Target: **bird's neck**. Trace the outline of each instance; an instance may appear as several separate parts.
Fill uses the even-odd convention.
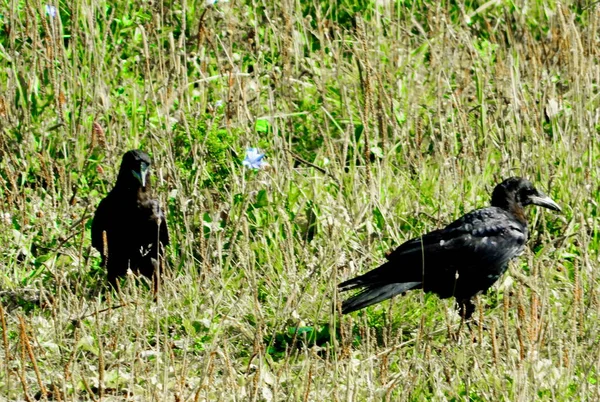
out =
[[[527,220],[523,206],[519,203],[515,202],[508,202],[506,206],[502,208],[504,209],[511,213],[515,218],[525,225],[527,224]]]
[[[116,185],[113,190],[117,194],[124,199],[143,201],[147,199],[150,194],[150,190],[149,186],[143,187],[140,186],[139,183],[133,183],[125,184],[121,183]]]

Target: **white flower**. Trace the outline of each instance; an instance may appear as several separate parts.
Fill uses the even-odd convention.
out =
[[[263,159],[265,155],[264,153],[260,153],[257,148],[247,148],[245,158],[242,163],[245,166],[254,169],[260,169],[267,163]]]
[[[224,3],[228,1],[229,0],[206,0],[205,3],[206,6],[209,7],[213,6],[218,3]]]
[[[8,225],[12,224],[12,217],[10,213],[6,212],[2,213],[0,213],[0,221],[5,224]]]
[[[46,5],[45,7],[46,15],[51,16],[49,17],[53,18],[57,16],[57,9],[55,6],[51,5]]]
[[[552,98],[549,98],[547,104],[546,109],[546,113],[549,118],[551,118],[559,114],[562,108],[560,104],[556,99]]]

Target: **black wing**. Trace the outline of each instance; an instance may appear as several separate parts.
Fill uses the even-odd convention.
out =
[[[110,201],[105,197],[98,206],[93,219],[91,229],[92,246],[98,250],[102,255],[104,247],[103,232],[107,229],[106,225],[110,218],[109,215],[109,205],[108,205]]]
[[[410,270],[406,263],[414,263],[431,268],[431,274],[448,270],[454,270],[459,267],[463,269],[502,265],[521,253],[528,236],[527,227],[515,219],[507,212],[494,207],[472,211],[442,229],[431,232],[421,237],[410,240],[403,244],[387,257],[389,261],[404,266],[398,272]],[[416,279],[409,274],[411,280]]]
[[[142,218],[139,220],[138,224],[141,246],[137,252],[139,255],[139,260],[137,267],[139,272],[149,278],[153,278],[156,273],[160,277],[162,266],[162,258],[164,255],[164,247],[169,244],[169,235],[164,214],[161,209],[157,200],[146,200],[139,205]]]

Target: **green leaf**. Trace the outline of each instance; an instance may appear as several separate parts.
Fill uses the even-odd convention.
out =
[[[266,190],[265,191],[264,189],[259,191],[256,198],[256,202],[254,203],[254,207],[257,208],[261,208],[267,206],[269,202],[268,201],[268,196]]]
[[[259,133],[268,133],[269,129],[269,122],[265,119],[259,119],[258,121],[257,119],[255,126],[255,130]]]
[[[373,211],[373,213],[377,227],[380,231],[383,231],[385,227],[385,219],[383,215],[378,207],[376,207]]]

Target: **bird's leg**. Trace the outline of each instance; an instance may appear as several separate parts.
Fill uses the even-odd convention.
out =
[[[475,306],[471,300],[470,298],[468,299],[462,299],[459,303],[459,312],[463,320],[466,321],[470,319],[472,315],[475,310]]]
[[[465,323],[470,332],[472,330],[470,324],[470,320],[473,313],[475,309],[474,305],[470,299],[462,299],[457,301],[459,308],[459,312],[461,319],[460,325],[454,337],[457,339]]]
[[[477,342],[477,334],[479,334],[479,338],[483,338],[482,332],[488,329],[482,324],[483,318],[481,313],[479,319],[474,319],[472,316],[476,309],[475,305],[471,299],[462,299],[459,304],[459,311],[462,317],[461,322],[461,328],[463,323],[465,323],[471,334],[474,342]]]

